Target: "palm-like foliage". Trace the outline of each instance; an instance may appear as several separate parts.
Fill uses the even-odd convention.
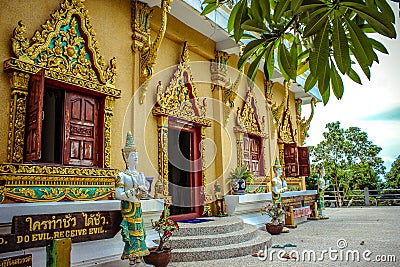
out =
[[[296,76],[306,73],[307,79],[304,87],[307,92],[317,84],[325,105],[328,101],[332,90],[336,98],[340,99],[344,91],[341,75],[346,75],[356,82],[361,84],[361,80],[353,65],[358,65],[369,79],[372,64],[379,61],[376,51],[388,54],[384,45],[367,34],[375,32],[390,38],[396,38],[396,32],[393,25],[395,21],[394,13],[386,0],[253,0],[240,0],[233,4],[233,0],[203,0],[205,7],[202,14],[207,14],[224,4],[228,4],[233,5],[228,23],[228,31],[233,33],[232,37],[238,42],[244,39],[250,40],[246,45],[237,66],[241,70],[250,58],[252,61],[246,74],[253,80],[263,58],[266,80],[270,80],[276,61],[282,74],[286,80],[296,80]]]

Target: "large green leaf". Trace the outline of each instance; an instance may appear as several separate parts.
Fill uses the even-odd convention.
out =
[[[245,0],[242,0],[236,4],[239,5],[239,8],[235,17],[234,22],[234,38],[236,42],[239,42],[243,33],[243,28],[242,30],[241,25],[246,14],[247,10],[247,3]]]
[[[282,42],[279,46],[279,58],[283,69],[290,79],[295,80],[296,78],[297,70],[293,68],[293,66],[291,54],[283,43]]]
[[[285,11],[289,8],[290,4],[291,1],[283,0],[279,0],[274,10],[274,14],[273,17],[275,22],[279,22],[279,21],[282,17]]]
[[[268,32],[270,31],[266,28],[265,24],[260,22],[256,20],[246,20],[242,25],[242,29],[246,30],[247,31],[259,32],[260,33]]]
[[[389,54],[385,46],[381,43],[375,39],[371,38],[369,38],[370,41],[373,47],[374,48],[381,52],[385,54]]]
[[[254,80],[255,76],[256,76],[261,59],[264,57],[265,51],[266,50],[265,48],[261,50],[259,54],[253,61],[250,65],[248,70],[247,72],[247,76],[251,79],[249,80]]]
[[[210,13],[215,10],[220,6],[215,3],[211,3],[209,4],[205,7],[201,13],[201,15],[205,15]]]
[[[373,61],[372,46],[364,32],[360,30],[360,29],[356,24],[346,17],[344,17],[346,24],[347,24],[350,36],[350,41],[353,46],[353,47],[352,51],[361,67],[370,67]]]
[[[320,9],[327,6],[326,4],[321,1],[314,1],[304,0],[298,10],[297,13],[310,12]]]
[[[301,47],[301,44],[298,35],[296,35],[296,36],[293,43],[292,42],[292,46],[290,50],[291,66],[292,71],[293,69],[293,75],[292,79],[295,81],[296,80],[298,64],[298,54],[302,53],[301,52],[301,50],[297,48]]]
[[[291,6],[290,8],[292,12],[294,12],[295,15],[303,2],[303,0],[291,0],[290,3],[291,1]]]
[[[250,57],[254,52],[262,47],[266,41],[265,39],[257,39],[248,43],[244,49],[243,53],[238,62],[238,69],[242,69],[244,65],[245,65]]]
[[[264,67],[264,73],[266,76],[266,80],[271,80],[272,78],[273,73],[275,64],[274,63],[274,48],[275,46],[273,42],[270,42],[267,47],[264,58],[265,58]]]
[[[351,67],[347,73],[348,77],[349,77],[355,82],[361,85],[362,85],[361,79],[360,78],[358,74],[357,74]]]
[[[236,4],[233,8],[231,12],[228,20],[227,29],[228,33],[229,33],[234,29],[234,25],[235,21],[238,11],[239,10],[241,6],[240,4]]]
[[[364,5],[346,0],[344,0],[339,3],[343,6],[347,7],[355,12],[368,21],[369,24],[379,33],[390,38],[396,38],[396,32],[394,26],[386,16],[371,8]]]
[[[328,63],[324,65],[323,68],[318,77],[318,88],[320,92],[323,99],[324,104],[326,104],[327,103],[329,99],[330,83],[330,70],[329,63]]]
[[[334,57],[337,65],[341,73],[344,74],[347,72],[351,65],[350,60],[348,41],[347,40],[340,16],[338,13],[335,13],[335,18],[333,21],[332,48],[333,46]]]
[[[251,13],[253,14],[253,18],[257,21],[261,23],[263,22],[263,17],[262,10],[260,6],[260,1],[258,0],[252,0],[250,6]]]
[[[331,82],[331,86],[334,93],[334,94],[338,100],[342,98],[344,90],[343,82],[342,81],[341,77],[335,67],[332,61],[331,62],[330,76]]]
[[[262,11],[262,18],[266,19],[269,24],[271,21],[271,14],[270,4],[269,0],[257,0],[259,1],[259,5]]]
[[[326,9],[325,12],[320,11],[322,10],[317,10],[315,13],[311,14],[311,16],[310,20],[305,28],[303,33],[303,37],[308,37],[315,34],[315,33],[319,32],[326,23],[330,13],[330,9]]]
[[[310,69],[312,74],[316,77],[320,77],[323,71],[328,63],[329,53],[329,39],[328,35],[329,29],[329,23],[327,20],[322,30],[317,34],[315,39],[314,42],[314,51],[310,51]]]
[[[304,87],[305,92],[307,92],[313,88],[317,82],[317,78],[311,74],[310,73],[307,77]]]
[[[281,44],[280,40],[279,43],[277,47],[278,48],[277,57],[278,66],[281,73],[285,80],[289,81],[290,79],[290,75],[286,72],[286,68],[284,67],[281,59],[286,57],[285,56],[280,54],[285,52],[285,50],[283,49],[281,49],[282,44]]]
[[[384,16],[388,18],[391,23],[395,23],[395,17],[394,13],[392,9],[386,0],[375,0],[375,1],[377,5],[381,11],[382,14],[384,14]]]
[[[300,75],[306,72],[309,68],[309,59],[305,59],[305,60],[299,63],[298,66],[297,71],[297,75]]]

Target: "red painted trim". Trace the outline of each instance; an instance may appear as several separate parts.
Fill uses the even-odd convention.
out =
[[[192,133],[191,148],[191,170],[198,170],[194,172],[190,172],[192,187],[198,188],[202,188],[202,161],[200,148],[201,140],[201,128],[200,126],[185,120],[179,119],[180,118],[169,117],[168,128],[181,131]],[[194,209],[194,213],[190,213],[170,216],[173,220],[183,220],[188,219],[197,218],[202,216],[203,206],[202,199],[200,194],[200,190],[195,190],[194,199],[191,199],[191,203],[195,205]]]

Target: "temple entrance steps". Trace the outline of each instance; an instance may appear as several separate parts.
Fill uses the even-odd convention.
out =
[[[271,235],[264,231],[258,230],[256,226],[244,223],[242,219],[230,216],[228,217],[211,217],[203,218],[213,220],[211,221],[196,223],[179,223],[180,230],[174,233],[169,242],[172,249],[172,262],[183,262],[222,259],[237,257],[241,256],[250,255],[271,245]]]

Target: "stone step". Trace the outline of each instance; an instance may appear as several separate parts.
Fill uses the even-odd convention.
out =
[[[200,223],[186,223],[178,222],[179,226],[179,231],[175,231],[172,235],[176,237],[181,236],[194,236],[211,235],[228,233],[238,231],[243,229],[243,220],[236,217],[232,217],[207,217],[202,219],[209,219],[213,221],[209,221]]]
[[[209,247],[181,248],[175,249],[172,250],[172,262],[187,262],[209,260],[229,258],[238,257],[246,255],[250,255],[261,250],[264,250],[266,246],[271,246],[271,235],[261,230],[256,230],[256,237],[250,240],[244,242],[226,245],[222,245]]]
[[[238,231],[219,234],[204,235],[198,236],[180,236],[176,237],[172,236],[169,241],[170,245],[172,249],[183,248],[207,247],[218,246],[241,243],[255,238],[258,233],[256,226],[247,224],[244,224],[244,227]]]

